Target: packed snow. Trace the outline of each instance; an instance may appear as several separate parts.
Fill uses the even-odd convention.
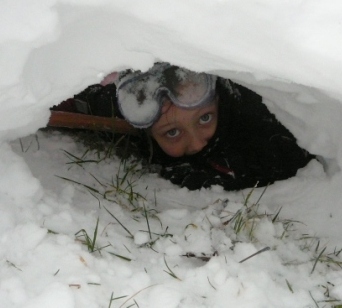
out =
[[[0,307],[64,307],[334,307],[342,304],[341,236],[342,198],[342,121],[342,37],[341,0],[320,1],[222,0],[157,1],[89,0],[3,0],[0,12],[0,118]],[[38,130],[46,126],[50,113],[49,108],[92,84],[101,82],[108,74],[128,68],[145,71],[158,61],[165,61],[196,71],[220,75],[250,88],[263,96],[265,104],[297,138],[299,144],[318,157],[291,179],[277,182],[266,189],[260,188],[226,193],[220,186],[193,191],[175,186],[152,173],[148,173],[132,158],[124,162],[115,156],[89,149],[69,134],[53,130]]]

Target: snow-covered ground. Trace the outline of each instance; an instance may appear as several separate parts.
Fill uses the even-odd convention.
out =
[[[342,273],[340,266],[342,201],[342,144],[341,140],[342,122],[342,20],[341,16],[342,2],[335,0],[320,1],[222,0],[125,1],[121,0],[17,0],[1,1],[0,20],[0,158],[0,307],[310,307],[329,307],[342,303]],[[298,139],[299,144],[318,156],[321,162],[313,161],[293,178],[270,186],[259,201],[263,189],[255,189],[248,199],[249,190],[228,193],[217,187],[190,192],[179,188],[153,174],[142,173],[134,161],[122,162],[117,158],[100,159],[96,152],[87,152],[85,147],[67,135],[54,131],[36,131],[47,123],[51,106],[75,94],[90,84],[97,83],[108,73],[129,67],[144,70],[160,59],[195,70],[215,73],[247,86],[262,95],[267,106]],[[245,261],[241,261],[264,248],[269,249]],[[91,162],[76,164],[75,156]],[[88,247],[83,241],[88,238]]]

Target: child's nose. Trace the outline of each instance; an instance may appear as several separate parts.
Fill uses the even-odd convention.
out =
[[[187,155],[192,155],[197,153],[201,151],[207,144],[207,140],[205,138],[197,137],[199,136],[194,136],[190,141],[188,145],[188,151]]]

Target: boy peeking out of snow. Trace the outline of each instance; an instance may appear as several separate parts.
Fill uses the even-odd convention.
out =
[[[121,117],[146,134],[141,134],[142,155],[152,158],[152,162],[161,166],[161,176],[180,186],[193,190],[214,185],[221,185],[226,190],[236,190],[256,186],[265,186],[279,180],[283,180],[295,175],[298,169],[303,167],[314,157],[297,145],[295,137],[281,124],[262,102],[262,98],[248,89],[229,80],[205,73],[197,73],[166,63],[156,63],[150,70],[144,73],[128,70],[120,73],[115,83],[91,86],[81,93],[75,96],[74,103],[75,111],[96,115],[112,117],[114,109],[115,115]],[[145,135],[152,137],[152,153],[149,153]]]

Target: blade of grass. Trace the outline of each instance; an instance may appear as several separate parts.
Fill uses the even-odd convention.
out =
[[[121,308],[130,300],[143,291],[156,285],[154,284],[155,285],[151,285],[144,288],[138,291],[129,297],[119,308]]]
[[[326,249],[326,247],[323,249],[322,250],[316,259],[313,266],[312,270],[310,274],[312,274],[314,271],[317,264],[317,263],[322,255]]]
[[[282,209],[282,207],[280,207],[280,208],[274,217],[273,216],[272,223],[275,223],[277,219],[278,218],[280,213]]]
[[[80,185],[96,193],[100,194],[101,193],[97,190],[89,186],[78,182],[71,179],[70,179],[56,175],[55,176],[57,177],[64,180]]]
[[[19,138],[19,142],[21,147],[21,151],[24,153],[25,152],[24,149],[23,145],[22,140],[23,139]]]
[[[259,182],[257,182],[254,187],[250,190],[246,197],[245,201],[244,202],[244,206],[248,207],[247,206],[248,202],[254,190],[257,186]]]
[[[102,285],[100,283],[88,282],[87,284],[89,285],[100,286]]]
[[[164,270],[164,272],[165,272],[171,276],[172,277],[176,279],[181,281],[181,279],[177,277],[177,275],[171,270],[166,261],[165,256],[164,257],[164,262],[166,266],[169,271],[170,272],[168,272]]]
[[[119,255],[112,252],[107,252],[110,254],[117,257],[129,262],[133,260],[131,259],[130,258]]]
[[[211,287],[215,290],[217,290],[212,284],[209,279],[209,277],[207,277],[207,279]]]
[[[293,293],[295,292],[293,290],[292,287],[287,279],[285,279],[286,283],[288,287],[292,294]]]
[[[270,247],[266,247],[262,249],[253,254],[246,258],[238,262],[241,263],[242,263],[255,256],[263,252],[270,250]]]
[[[95,162],[93,163],[97,163],[100,161],[91,159],[87,160],[83,158],[86,156],[87,151],[83,154],[81,158],[80,158],[65,150],[63,150],[68,158],[72,160],[72,161],[65,164],[75,164],[90,163]]]
[[[128,233],[131,238],[134,238],[133,234],[116,218],[106,207],[104,207],[107,212],[117,221],[124,230]]]
[[[266,191],[269,186],[269,182],[263,190],[256,203],[254,204],[258,205],[259,203]]]
[[[319,306],[317,302],[313,297],[310,291],[309,292],[310,296],[314,302],[317,308],[319,308]]]
[[[95,248],[96,241],[97,237],[98,231],[99,218],[97,218],[97,220],[93,236],[93,240],[91,242],[91,251],[94,252]]]
[[[112,291],[111,296],[109,303],[108,308],[111,308],[112,303],[115,299],[116,300],[127,297],[127,295],[123,296],[120,296],[115,298],[113,297],[114,295],[114,291],[113,293]]]
[[[152,236],[150,227],[149,223],[148,216],[145,205],[145,203],[143,203],[144,212],[147,224],[149,236],[150,238],[150,240],[152,240]]]
[[[99,183],[102,187],[106,187],[107,186],[103,184],[91,173],[89,173],[90,176],[94,178],[97,183]]]

